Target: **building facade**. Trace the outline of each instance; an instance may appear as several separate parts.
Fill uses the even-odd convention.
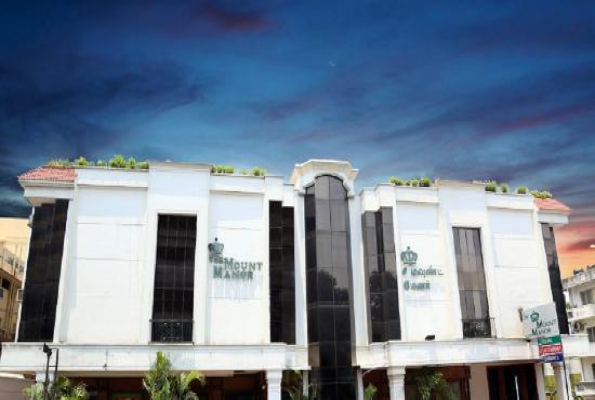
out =
[[[281,399],[284,371],[299,370],[321,400],[363,399],[363,388],[371,383],[378,387],[377,399],[415,399],[419,377],[440,371],[458,399],[545,399],[543,371],[536,345],[523,338],[521,310],[555,301],[562,333],[567,334],[566,307],[553,238],[555,226],[568,223],[568,209],[554,200],[537,201],[530,195],[487,193],[483,184],[439,180],[431,187],[403,187],[385,184],[355,192],[357,170],[345,161],[313,160],[295,166],[291,179],[213,174],[209,164],[152,163],[147,171],[92,168],[60,169],[41,167],[18,178],[33,209],[30,250],[16,342],[4,346],[0,371],[42,376],[46,361],[41,349],[43,341],[60,350],[59,373],[85,381],[94,398],[103,400],[126,393],[143,397],[141,379],[159,351],[166,352],[177,370],[200,369],[207,377],[207,385],[196,389],[208,400]],[[567,354],[586,345],[586,336],[564,337]],[[554,368],[558,382],[565,382],[561,365]]]
[[[18,309],[18,292],[21,287],[23,280],[30,232],[27,219],[11,218],[0,218],[0,341],[14,341],[16,332]]]
[[[579,359],[573,365],[574,369],[572,372],[577,376],[576,393],[590,399],[595,399],[595,264],[587,267],[583,270],[577,271],[570,277],[563,280],[564,289],[567,291],[568,318],[570,327],[574,334],[579,334],[586,335],[588,339],[588,346]]]

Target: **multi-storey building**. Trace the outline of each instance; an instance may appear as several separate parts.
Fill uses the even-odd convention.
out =
[[[17,341],[4,346],[0,371],[42,376],[46,359],[41,349],[43,341],[60,350],[59,373],[85,381],[94,399],[121,395],[143,397],[141,378],[160,351],[166,352],[177,370],[199,369],[208,377],[206,385],[198,389],[205,400],[281,399],[283,371],[302,370],[321,400],[362,398],[363,388],[370,382],[378,387],[377,399],[415,399],[418,374],[431,370],[441,372],[458,399],[544,399],[543,370],[535,343],[523,338],[521,310],[555,301],[562,333],[568,333],[564,298],[554,240],[554,227],[568,222],[569,209],[554,200],[536,200],[529,195],[487,193],[483,184],[439,180],[431,187],[405,187],[383,184],[356,192],[357,170],[345,161],[313,160],[296,165],[289,182],[278,176],[255,177],[212,174],[210,164],[152,163],[147,171],[92,168],[38,168],[18,178],[33,209],[31,242]],[[567,356],[581,346],[580,337],[564,337]],[[561,365],[554,366],[558,382],[564,382]]]
[[[9,218],[0,218],[0,341],[14,341],[16,330],[18,310],[18,292],[21,287],[23,279],[30,231],[27,219]]]
[[[575,368],[575,373],[581,377],[580,382],[577,386],[577,394],[590,397],[595,399],[595,265],[591,265],[582,270],[576,270],[572,276],[563,280],[563,284],[564,288],[567,292],[568,318],[571,329],[574,334],[582,334],[587,335],[589,344],[585,351],[581,354],[580,361]]]

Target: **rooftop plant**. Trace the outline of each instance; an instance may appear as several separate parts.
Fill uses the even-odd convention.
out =
[[[395,177],[388,178],[390,183],[396,186],[400,186],[421,187],[431,187],[433,184],[432,180],[429,177],[425,176],[419,179],[411,179],[405,180]]]
[[[505,183],[501,183],[500,187],[501,193],[508,193],[509,189],[509,186]]]
[[[527,192],[528,190],[526,186],[520,186],[516,189],[516,193],[519,194],[527,194]]]
[[[99,159],[97,162],[88,161],[85,157],[81,156],[71,161],[67,159],[52,159],[45,165],[53,167],[71,167],[75,166],[80,167],[88,166],[105,167],[124,169],[148,169],[150,164],[146,161],[138,161],[133,157],[126,158],[120,154],[113,156],[108,162]]]
[[[389,180],[390,183],[395,185],[396,186],[404,186],[405,182],[402,179],[394,177],[391,177]]]
[[[233,166],[229,165],[224,165],[214,164],[216,165],[212,165],[211,170],[212,173],[223,174],[232,174],[235,172],[235,168]]]
[[[548,191],[546,191],[532,190],[531,193],[534,197],[542,199],[545,199],[552,198],[552,194]]]
[[[490,192],[497,192],[497,185],[496,181],[492,180],[491,180],[487,182],[486,181],[485,190],[485,191]]]

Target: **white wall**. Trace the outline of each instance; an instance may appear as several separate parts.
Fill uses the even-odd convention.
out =
[[[265,207],[264,196],[256,194],[244,195],[233,193],[212,193],[210,199],[209,228],[209,241],[213,242],[216,237],[224,246],[224,257],[232,257],[239,261],[263,262],[262,270],[254,272],[253,280],[235,280],[213,279],[212,268],[208,270],[207,342],[211,344],[259,344],[267,342],[269,326],[267,301],[269,296],[268,287],[268,224],[263,223],[268,220],[268,204],[266,204],[267,215],[265,219]]]
[[[131,344],[138,343],[139,326],[144,322],[140,318],[140,295],[142,283],[143,256],[142,247],[145,237],[146,190],[134,188],[108,188],[79,186],[77,190],[75,201],[71,205],[77,211],[70,214],[77,220],[68,222],[73,231],[69,235],[68,263],[65,268],[64,297],[62,305],[64,322],[59,340],[71,343],[114,343]]]

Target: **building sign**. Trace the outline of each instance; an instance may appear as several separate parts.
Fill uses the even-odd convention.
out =
[[[523,328],[524,334],[528,339],[539,338],[544,338],[559,335],[559,329],[555,304],[554,302],[523,311]]]
[[[402,269],[402,275],[406,277],[403,284],[406,291],[423,291],[431,289],[431,284],[430,277],[440,276],[444,275],[443,269],[440,267],[429,265],[431,266],[423,267],[417,266],[418,255],[408,246],[406,250],[401,253],[400,257],[403,264],[405,265]]]
[[[539,355],[542,362],[545,363],[558,362],[562,362],[564,358],[563,355],[563,347],[560,335],[550,336],[552,337],[539,338],[538,341]]]
[[[209,257],[214,279],[252,280],[254,279],[255,272],[262,270],[263,262],[243,261],[237,260],[231,257],[223,257],[224,245],[215,238],[215,241],[208,245],[209,253]]]

